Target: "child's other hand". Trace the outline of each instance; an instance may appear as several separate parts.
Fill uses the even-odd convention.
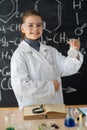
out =
[[[57,80],[53,80],[54,85],[55,89],[55,92],[59,90],[60,84]]]

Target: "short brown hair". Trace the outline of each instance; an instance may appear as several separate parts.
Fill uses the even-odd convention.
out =
[[[42,20],[42,17],[40,13],[35,10],[28,10],[22,13],[21,24],[23,24],[26,18],[26,17],[35,15],[41,17]]]

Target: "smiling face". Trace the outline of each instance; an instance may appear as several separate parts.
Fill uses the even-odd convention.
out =
[[[41,37],[41,36],[43,32],[43,22],[40,16],[34,15],[30,16],[27,16],[24,20],[23,24],[21,26],[21,31],[27,39],[36,40]]]

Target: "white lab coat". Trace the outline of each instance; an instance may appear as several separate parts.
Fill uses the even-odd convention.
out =
[[[53,103],[51,104],[60,103],[64,103],[63,100],[62,88],[61,79],[62,76],[66,76],[74,74],[79,70],[83,62],[83,55],[79,52],[80,59],[79,60],[76,58],[71,58],[68,56],[66,57],[64,56],[54,48],[50,46],[48,46],[41,44],[40,46],[40,50],[39,52],[33,48],[24,41],[22,41],[14,53],[11,59],[11,79],[12,87],[18,102],[19,107],[22,108],[27,105],[40,104]],[[57,93],[56,91],[55,93],[54,86],[52,80],[58,80],[59,83],[60,81],[60,88]]]

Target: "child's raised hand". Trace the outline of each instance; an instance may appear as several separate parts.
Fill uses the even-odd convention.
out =
[[[67,43],[71,46],[78,50],[80,49],[80,43],[79,39],[70,39]]]

